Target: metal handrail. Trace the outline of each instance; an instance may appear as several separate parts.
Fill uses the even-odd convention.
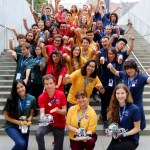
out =
[[[0,33],[4,30],[6,29],[6,27],[1,30],[0,29]]]

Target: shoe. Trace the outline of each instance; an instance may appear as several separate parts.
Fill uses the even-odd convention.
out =
[[[108,125],[109,127],[108,122],[109,121],[103,121],[103,126],[104,130],[108,129]]]
[[[94,99],[96,102],[100,102],[102,100],[100,99],[98,94],[94,94]]]

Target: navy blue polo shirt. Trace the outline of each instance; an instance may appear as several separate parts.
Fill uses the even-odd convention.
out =
[[[103,48],[101,48],[100,51],[101,53],[99,55],[99,60],[102,56],[103,57],[106,59],[107,55],[107,50]]]
[[[134,122],[136,122],[140,121],[140,113],[139,109],[136,105],[132,104],[128,104],[128,102],[125,107],[125,111],[124,112],[120,118],[120,127],[123,128],[124,128],[128,131],[132,130],[134,127]],[[136,133],[136,134],[129,136],[125,137],[128,139],[132,139],[137,145],[139,142],[139,133]],[[121,107],[120,109],[122,109]]]
[[[127,86],[130,90],[132,95],[133,100],[136,101],[142,101],[143,99],[143,95],[144,87],[147,83],[148,85],[147,80],[148,76],[144,74],[139,73],[139,74],[136,75],[132,81],[129,81],[129,77],[126,73],[125,71],[119,71],[119,76],[121,80],[122,78],[122,82],[127,85]]]

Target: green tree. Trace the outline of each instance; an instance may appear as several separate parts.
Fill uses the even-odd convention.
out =
[[[43,3],[47,3],[47,0],[34,0],[34,8],[36,12],[39,12],[39,10]],[[32,0],[28,0],[26,1],[30,4],[32,4]]]

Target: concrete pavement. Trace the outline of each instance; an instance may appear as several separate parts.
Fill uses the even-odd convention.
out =
[[[0,135],[0,150],[9,150],[13,147],[14,143],[7,135]],[[98,141],[97,139],[96,145],[94,150],[106,150],[107,146],[108,146],[111,139],[110,137],[102,136],[98,136]],[[140,144],[137,150],[150,150],[150,136],[141,136],[140,139]],[[49,150],[53,150],[53,148],[52,144],[51,144],[53,140],[53,136],[49,134],[50,135],[46,135],[45,138],[46,149]],[[29,141],[29,150],[37,150],[38,148],[37,149],[37,144],[35,138],[35,136],[31,135]],[[68,136],[65,136],[64,145],[64,150],[70,150]]]

